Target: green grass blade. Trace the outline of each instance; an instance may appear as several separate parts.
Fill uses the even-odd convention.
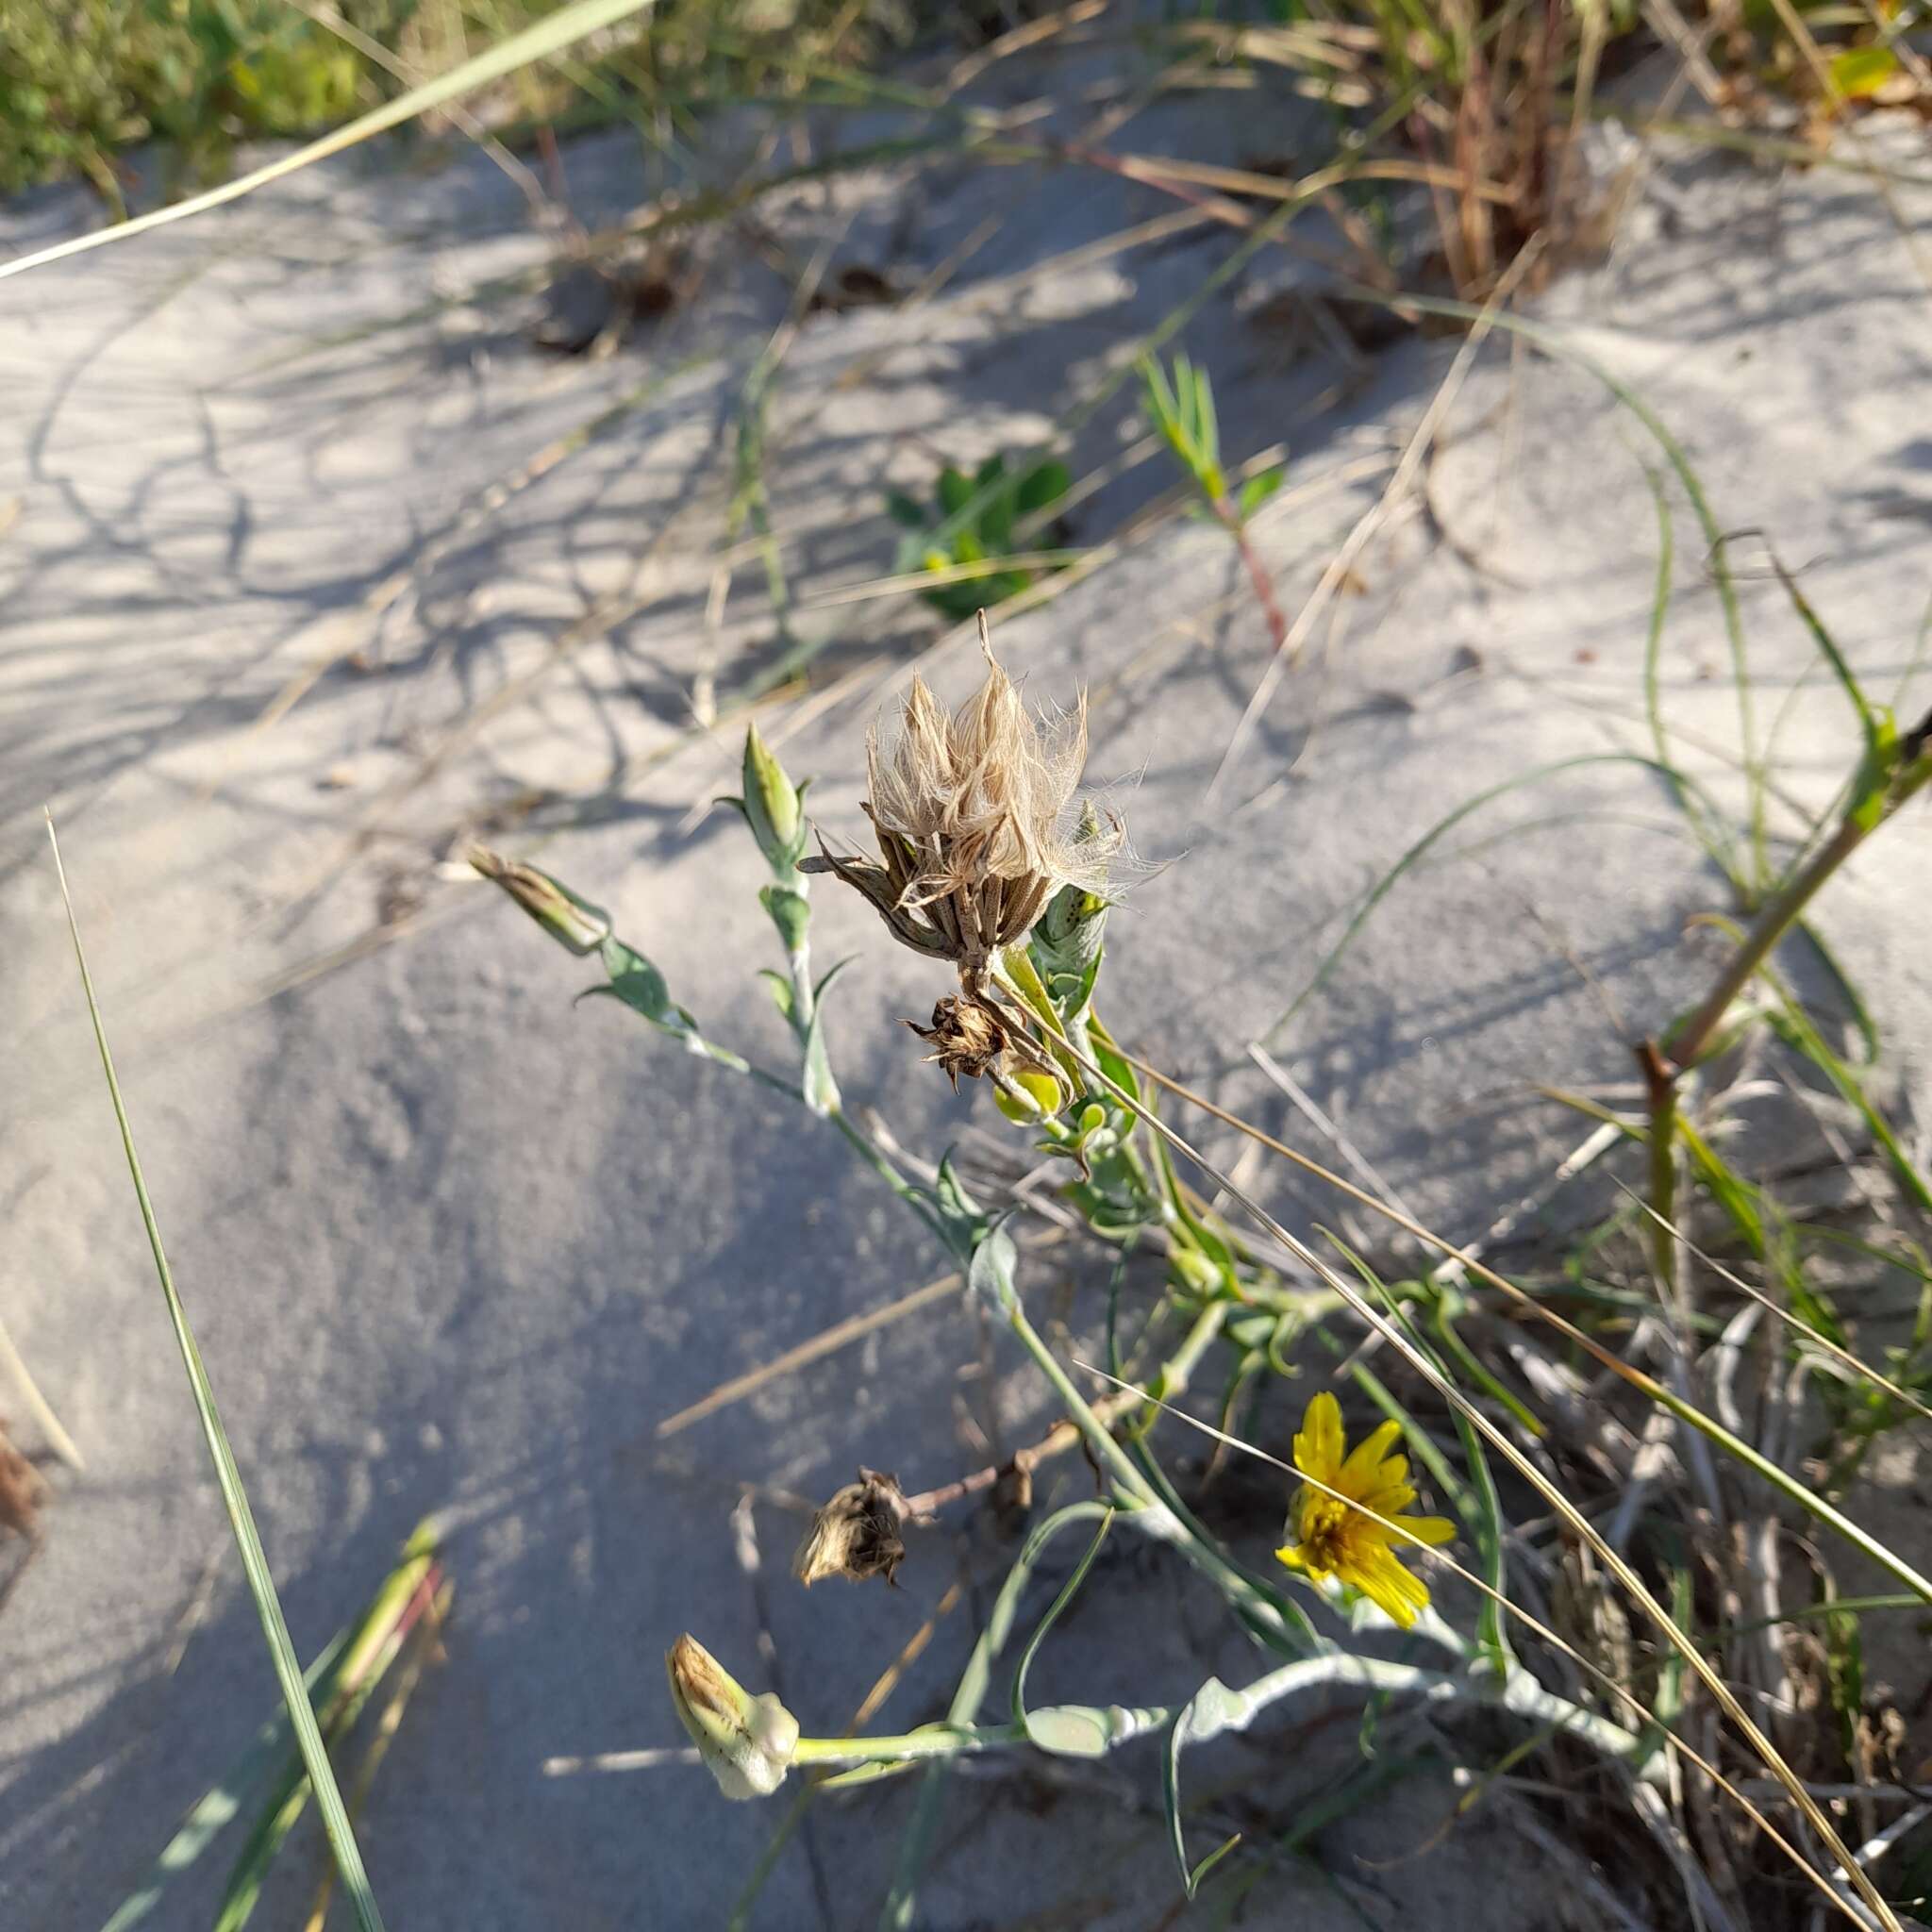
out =
[[[954,1727],[973,1725],[989,1689],[992,1665],[1010,1635],[1026,1585],[1047,1546],[1066,1528],[1081,1522],[1106,1522],[1114,1514],[1114,1505],[1099,1501],[1067,1505],[1034,1528],[1003,1584],[986,1625],[974,1646],[950,1704],[946,1723]],[[893,1879],[878,1922],[881,1932],[908,1932],[916,1922],[918,1887],[937,1827],[949,1760],[939,1757],[928,1765],[900,1845]]]
[[[1018,1663],[1011,1690],[1012,1722],[1024,1729],[1028,1728],[1025,1694],[1026,1682],[1034,1660],[1047,1635],[1075,1596],[1094,1562],[1112,1524],[1112,1512],[1101,1517],[1092,1541],[1028,1640]]]
[[[271,1657],[343,1886],[353,1903],[360,1932],[383,1932],[383,1923],[337,1785],[240,1474],[188,1317],[174,1282],[139,1159],[84,953],[50,811],[48,830],[88,1008],[121,1139],[153,1257],[224,1502]]]
[[[1477,792],[1449,812],[1411,845],[1361,899],[1339,941],[1323,958],[1307,984],[1263,1035],[1261,1044],[1272,1048],[1302,1008],[1322,988],[1388,892],[1454,827],[1480,808],[1513,791],[1568,771],[1606,765],[1630,764],[1657,773],[1678,793],[1693,783],[1676,766],[1635,753],[1582,753],[1541,764]]]
[[[285,1709],[269,1720],[229,1771],[191,1808],[141,1887],[121,1904],[102,1932],[128,1932],[146,1918],[169,1884],[197,1859],[214,1837],[232,1821],[264,1783],[289,1745],[291,1732]],[[313,1702],[325,1702],[335,1683],[349,1632],[341,1632],[310,1667],[306,1678]]]
[[[577,0],[475,57],[295,151],[201,194],[153,210],[128,222],[85,234],[0,263],[0,280],[184,219],[239,198],[440,107],[461,94],[497,80],[524,66],[554,55],[589,35],[651,5],[651,0]]]

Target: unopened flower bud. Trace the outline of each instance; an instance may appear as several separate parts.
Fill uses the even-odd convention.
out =
[[[807,1588],[831,1575],[859,1582],[882,1574],[891,1585],[906,1552],[901,1531],[908,1514],[908,1502],[895,1476],[860,1468],[858,1482],[842,1487],[819,1512],[793,1557],[793,1573]]]
[[[1088,885],[1076,882],[1063,885],[1048,902],[1032,932],[1031,948],[1043,979],[1053,990],[1061,978],[1081,982],[1100,952],[1110,901]],[[1074,842],[1074,853],[1089,843],[1102,849],[1119,845],[1118,828],[1105,829],[1091,801],[1085,801]]]
[[[1016,1068],[995,1087],[995,1101],[1003,1114],[1022,1126],[1058,1116],[1071,1098],[1063,1081],[1051,1072],[1031,1068]]]
[[[691,1635],[684,1634],[666,1656],[667,1671],[673,1701],[680,1720],[724,1796],[735,1800],[769,1796],[782,1784],[798,1742],[799,1727],[795,1719],[771,1692],[753,1697],[743,1690]]]
[[[778,878],[789,882],[805,850],[806,827],[801,803],[805,786],[794,787],[761,738],[755,724],[748,726],[743,756],[742,796],[729,801],[742,813],[763,855]]]
[[[498,885],[555,939],[575,954],[582,957],[597,950],[611,932],[610,916],[602,908],[577,896],[550,875],[531,866],[508,859],[479,845],[471,847],[469,862],[479,874]]]

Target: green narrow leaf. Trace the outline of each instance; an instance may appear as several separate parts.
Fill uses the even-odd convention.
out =
[[[102,1932],[127,1932],[146,1918],[169,1884],[197,1859],[209,1843],[267,1782],[270,1774],[292,1742],[290,1720],[285,1708],[263,1724],[253,1741],[232,1766],[189,1811],[160,1855],[147,1878],[113,1913]],[[346,1628],[336,1636],[305,1674],[312,1707],[321,1707],[331,1694],[349,1636]]]
[[[1011,1632],[1024,1589],[1044,1550],[1061,1530],[1074,1524],[1112,1514],[1111,1506],[1096,1501],[1066,1506],[1039,1524],[1030,1534],[1001,1588],[986,1625],[974,1646],[949,1707],[946,1722],[955,1725],[974,1724],[989,1687],[991,1666]],[[948,1767],[947,1760],[940,1757],[927,1766],[901,1843],[893,1878],[878,1922],[882,1932],[909,1932],[915,1923],[919,1882],[936,1832]]]
[[[1181,1751],[1197,1738],[1212,1738],[1224,1730],[1243,1728],[1248,1715],[1245,1700],[1211,1676],[1184,1707],[1168,1728],[1163,1761],[1163,1800],[1170,1840],[1187,1897],[1192,1899],[1203,1876],[1240,1841],[1238,1833],[1198,1863],[1191,1866],[1187,1855],[1179,1796],[1179,1759]]]
[[[617,998],[661,1030],[682,1037],[693,1030],[690,1016],[671,1001],[665,980],[653,962],[613,935],[604,941],[599,953],[609,978],[608,986],[591,988],[577,997],[608,996]]]
[[[1040,1749],[1065,1752],[1068,1747],[1044,1736],[1036,1736],[1025,1707],[1025,1686],[1032,1663],[1050,1630],[1074,1599],[1091,1569],[1111,1527],[1114,1512],[1110,1509],[1101,1519],[1092,1541],[1030,1637],[1017,1664],[1011,1695],[1012,1717]],[[1075,1747],[1071,1755],[1104,1755],[1105,1743],[1099,1752],[1087,1752]]]
[[[824,1032],[823,995],[850,961],[840,961],[822,977],[814,991],[812,1014],[805,1043],[802,1088],[805,1104],[813,1114],[821,1118],[828,1117],[840,1105],[840,1091],[831,1068]]]
[[[1249,478],[1242,486],[1238,502],[1239,513],[1243,520],[1253,516],[1282,485],[1286,476],[1286,465],[1276,465]]]
[[[317,1707],[319,1720],[330,1743],[338,1743],[349,1734],[405,1645],[410,1629],[398,1619],[431,1571],[433,1543],[412,1539],[413,1557],[391,1574],[356,1633],[330,1698]],[[311,1788],[298,1759],[292,1755],[231,1871],[213,1932],[241,1932],[251,1918],[275,1857],[307,1807]]]
[[[116,1121],[158,1275],[228,1518],[271,1657],[335,1860],[362,1932],[384,1932],[382,1921],[321,1735],[243,1486],[185,1308],[175,1288],[135,1147],[89,971],[50,812],[46,821],[85,997]]]
[[[797,952],[804,943],[808,930],[810,914],[809,902],[793,887],[772,883],[760,889],[759,899],[776,929],[788,954]]]

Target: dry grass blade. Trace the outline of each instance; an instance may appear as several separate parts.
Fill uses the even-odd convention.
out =
[[[75,1472],[85,1470],[85,1459],[37,1385],[4,1324],[0,1320],[0,1372],[10,1376],[33,1421],[46,1438],[49,1446]]]
[[[1240,759],[1281,677],[1286,674],[1324,611],[1365,549],[1387,522],[1396,503],[1413,484],[1436,435],[1453,404],[1499,308],[1505,304],[1542,251],[1540,235],[1524,247],[1497,283],[1460,346],[1435,396],[1410,438],[1380,499],[1359,519],[1331,560],[1267,665],[1203,794],[1199,809],[1205,813],[1212,807],[1227,775]]]
[[[589,35],[653,4],[653,0],[578,0],[446,74],[406,93],[294,152],[206,192],[153,210],[119,225],[98,229],[0,263],[0,280],[193,216],[242,197],[397,126],[530,63],[558,52]]]
[[[721,1384],[700,1399],[659,1422],[653,1432],[659,1440],[673,1436],[776,1380],[879,1329],[958,1292],[964,1277],[954,1271],[883,1307],[846,1319],[752,1370]]]

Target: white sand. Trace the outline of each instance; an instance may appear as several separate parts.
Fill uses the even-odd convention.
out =
[[[58,1483],[49,1544],[0,1623],[0,1924],[96,1926],[272,1705],[273,1688],[161,1309],[87,1035],[38,808],[52,800],[158,1211],[300,1644],[312,1652],[351,1613],[413,1523],[456,1511],[449,1660],[418,1693],[362,1829],[390,1924],[488,1928],[718,1925],[779,1808],[726,1807],[687,1769],[546,1779],[544,1761],[675,1741],[659,1655],[681,1628],[761,1682],[753,1597],[725,1523],[740,1479],[828,1493],[860,1459],[937,1483],[977,1460],[956,1421],[975,1387],[955,1374],[976,1342],[949,1305],[730,1407],[657,1457],[652,1425],[725,1378],[942,1272],[927,1241],[822,1128],[669,1048],[612,1005],[570,1006],[591,978],[483,890],[436,868],[525,786],[555,788],[558,805],[499,841],[536,851],[536,826],[590,819],[541,846],[541,860],[616,911],[715,1037],[773,1059],[785,1051],[755,967],[773,961],[758,864],[735,818],[690,810],[735,780],[735,731],[683,741],[689,691],[708,665],[723,691],[774,640],[756,558],[739,559],[725,623],[708,643],[705,609],[728,491],[738,391],[784,307],[779,279],[732,240],[693,310],[601,365],[533,356],[503,306],[444,308],[419,325],[280,362],[540,258],[513,192],[482,162],[377,176],[353,163],[0,290],[0,1312],[89,1459]],[[1163,870],[1118,914],[1107,978],[1115,1028],[1318,1147],[1243,1060],[1373,880],[1451,806],[1514,773],[1575,755],[1645,749],[1642,656],[1657,549],[1645,466],[1659,451],[1589,375],[1498,342],[1466,387],[1431,479],[1436,514],[1479,570],[1407,508],[1340,603],[1205,818],[1202,792],[1267,659],[1226,540],[1168,523],[1039,613],[1001,627],[1007,659],[1042,698],[1093,689],[1094,766]],[[1556,285],[1538,311],[1633,384],[1682,440],[1721,524],[1758,526],[1877,691],[1906,670],[1932,575],[1932,341],[1925,286],[1879,197],[1857,173],[1758,171],[1733,159],[1680,158],[1644,191],[1607,264]],[[1720,888],[1655,774],[1600,764],[1510,796],[1396,891],[1279,1055],[1391,1183],[1449,1233],[1471,1234],[1582,1131],[1527,1083],[1628,1082],[1627,1040],[1687,1003],[1704,982]],[[1046,435],[1110,353],[1199,284],[1233,243],[1213,228],[1022,287],[989,285],[1050,255],[1169,211],[1165,197],[1103,175],[929,176],[914,200],[884,175],[764,211],[799,258],[853,222],[839,259],[891,266],[909,281],[1001,223],[928,306],[808,322],[770,402],[768,476],[800,640],[834,639],[838,697],[767,715],[826,824],[854,832],[863,729],[884,678],[937,636],[931,614],[901,601],[812,606],[891,566],[881,491]],[[1212,368],[1234,457],[1293,445],[1291,483],[1260,525],[1291,612],[1360,511],[1441,379],[1448,344],[1387,356],[1336,412],[1307,406],[1347,372],[1218,298],[1183,339]],[[1145,1925],[1172,1895],[1153,1821],[1131,1808],[1152,1763],[1113,1764],[1053,1799],[1036,1782],[960,1781],[927,1894],[928,1924],[1009,1924],[1056,1901],[1110,1900],[1082,1924]],[[1389,1924],[1603,1924],[1558,1868],[1487,1809],[1421,1857],[1454,1801],[1439,1782],[1318,1841]],[[997,1128],[985,1098],[956,1103],[896,1024],[941,991],[860,905],[821,888],[818,950],[858,957],[830,1009],[847,1094],[935,1152],[971,1120]],[[1819,915],[1885,1027],[1894,1086],[1921,1090],[1932,1056],[1932,819],[1916,810],[1849,867]],[[838,1726],[945,1588],[948,1540],[922,1543],[897,1594],[826,1587],[807,1597],[782,1577],[796,1523],[759,1511],[783,1687],[809,1730]],[[1183,1695],[1208,1670],[1253,1669],[1210,1604],[1167,1581],[1106,1601],[1043,1666],[1048,1695]],[[1822,804],[1853,756],[1850,719],[1750,540],[1736,558],[1761,735],[1778,720],[1778,782]],[[1663,693],[1686,759],[1734,800],[1735,702],[1716,595],[1680,491]],[[909,1786],[820,1811],[812,1854],[834,1901],[823,1921],[806,1857],[787,1854],[757,1923],[869,1925]],[[1269,132],[1185,102],[1132,124],[1133,142],[1233,160],[1270,145]],[[482,493],[615,398],[652,377],[662,391],[500,508]],[[1354,1720],[1242,1757],[1256,1779],[1330,1780],[1355,1752]],[[953,1615],[882,1722],[933,1713],[971,1635]],[[1076,513],[1079,541],[1104,534],[1172,480],[1163,459],[1129,471]],[[1333,1890],[1285,1874],[1251,1923],[1358,1924]],[[571,150],[587,210],[642,192],[622,142]],[[75,196],[40,197],[0,225],[6,246],[26,246],[84,217]],[[318,657],[357,649],[376,668],[336,670],[270,729],[254,721]],[[152,1923],[205,1925],[226,1857],[211,1855]],[[318,971],[391,905],[421,900],[394,942]],[[1009,1441],[1038,1421],[1041,1395],[1003,1353]],[[1077,474],[1139,434],[1104,409],[1074,450]],[[1265,253],[1239,290],[1250,310],[1297,269]],[[1924,178],[1896,191],[1922,258],[1932,249]],[[573,643],[585,612],[631,588],[637,608]],[[1333,1205],[1264,1177],[1278,1210],[1307,1219]],[[421,564],[384,619],[364,601]],[[963,689],[962,639],[928,667]],[[1901,130],[1872,138],[1926,175]]]

